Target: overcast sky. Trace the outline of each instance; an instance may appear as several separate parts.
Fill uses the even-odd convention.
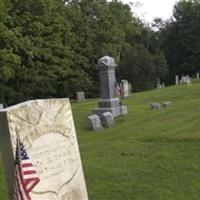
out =
[[[155,17],[159,17],[163,19],[164,20],[168,19],[172,15],[173,7],[173,5],[179,0],[120,0],[124,3],[134,3],[132,7],[134,11],[136,11],[137,16],[138,16],[145,21],[151,23],[152,21]],[[136,6],[135,5],[137,1],[139,4],[140,5]]]

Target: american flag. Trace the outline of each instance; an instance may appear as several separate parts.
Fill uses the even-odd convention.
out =
[[[22,143],[21,143],[18,138],[17,143],[16,149],[15,166],[15,176],[14,195],[14,200],[31,200],[31,198],[29,194],[32,190],[37,184],[40,180],[38,175],[37,174],[35,169],[26,152]]]

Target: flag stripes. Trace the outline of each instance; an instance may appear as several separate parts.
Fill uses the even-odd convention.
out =
[[[16,151],[15,166],[15,176],[14,195],[14,200],[31,200],[31,198],[29,194],[38,183],[40,181],[35,169],[26,152],[22,143],[18,140],[17,143]]]

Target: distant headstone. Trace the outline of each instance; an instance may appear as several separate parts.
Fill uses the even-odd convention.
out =
[[[14,187],[14,178],[15,154],[18,138],[23,145],[26,151],[40,179],[40,181],[33,189],[30,193],[31,200],[88,200],[88,198],[81,162],[79,151],[70,104],[69,99],[51,99],[47,100],[36,100],[30,101],[7,108],[0,111],[0,139],[3,156],[3,162],[5,166],[7,180],[8,182],[10,196],[9,200],[14,199],[13,189]]]
[[[129,93],[132,93],[132,84],[129,83],[128,85],[129,89]]]
[[[163,106],[167,108],[172,106],[172,102],[170,101],[165,101],[164,103],[163,101]]]
[[[104,56],[98,60],[98,66],[100,81],[100,98],[98,104],[98,108],[94,109],[93,112],[93,113],[99,115],[101,119],[102,114],[106,112],[111,112],[114,118],[121,115],[121,107],[120,100],[118,97],[117,98],[115,93],[116,91],[116,84],[115,69],[117,66],[114,59],[113,58],[108,56]]]
[[[115,122],[113,116],[111,112],[106,112],[102,114],[102,123],[104,127],[109,128],[113,127],[115,124]]]
[[[158,79],[157,77],[156,82],[156,88],[158,89],[162,88],[161,82],[159,77]]]
[[[127,115],[128,113],[127,106],[122,105],[121,107],[121,111],[122,115]]]
[[[175,76],[175,84],[178,85],[179,85],[179,77],[177,76]]]
[[[121,80],[121,85],[120,83],[121,87],[121,96],[124,97],[124,98],[129,96],[129,88],[128,81],[126,80]]]
[[[163,82],[162,84],[162,88],[165,88],[165,84]]]
[[[161,107],[159,103],[152,103],[150,106],[150,108],[154,110],[158,110],[162,108]]]
[[[85,100],[85,92],[83,91],[78,91],[80,92],[76,92],[76,98],[78,102],[86,101]]]
[[[2,110],[4,108],[3,104],[0,104],[0,110]]]
[[[199,72],[197,72],[196,77],[197,80],[199,80],[200,74],[199,76]]]
[[[117,98],[119,98],[121,95],[121,89],[118,83],[115,84],[114,92],[114,96]]]
[[[89,116],[88,115],[89,124],[91,129],[95,131],[98,131],[102,129],[103,128],[101,122],[101,121],[98,115],[94,114]]]

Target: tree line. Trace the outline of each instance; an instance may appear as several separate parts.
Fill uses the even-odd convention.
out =
[[[174,80],[174,75],[183,73],[192,74],[199,70],[200,48],[200,26],[199,21],[200,5],[199,1],[180,1],[174,6],[173,18],[165,22],[159,19],[155,20],[154,25],[157,29],[156,31],[136,17],[134,17],[129,6],[117,0],[110,2],[102,0],[0,0],[0,101],[6,105],[10,105],[30,99],[60,97],[68,97],[73,98],[76,91],[85,90],[87,97],[97,97],[99,92],[99,87],[98,72],[96,68],[97,59],[105,55],[113,56],[119,65],[117,69],[117,80],[126,79],[133,85],[134,91],[140,91],[154,88],[156,83],[156,79],[159,78],[169,84]]]

